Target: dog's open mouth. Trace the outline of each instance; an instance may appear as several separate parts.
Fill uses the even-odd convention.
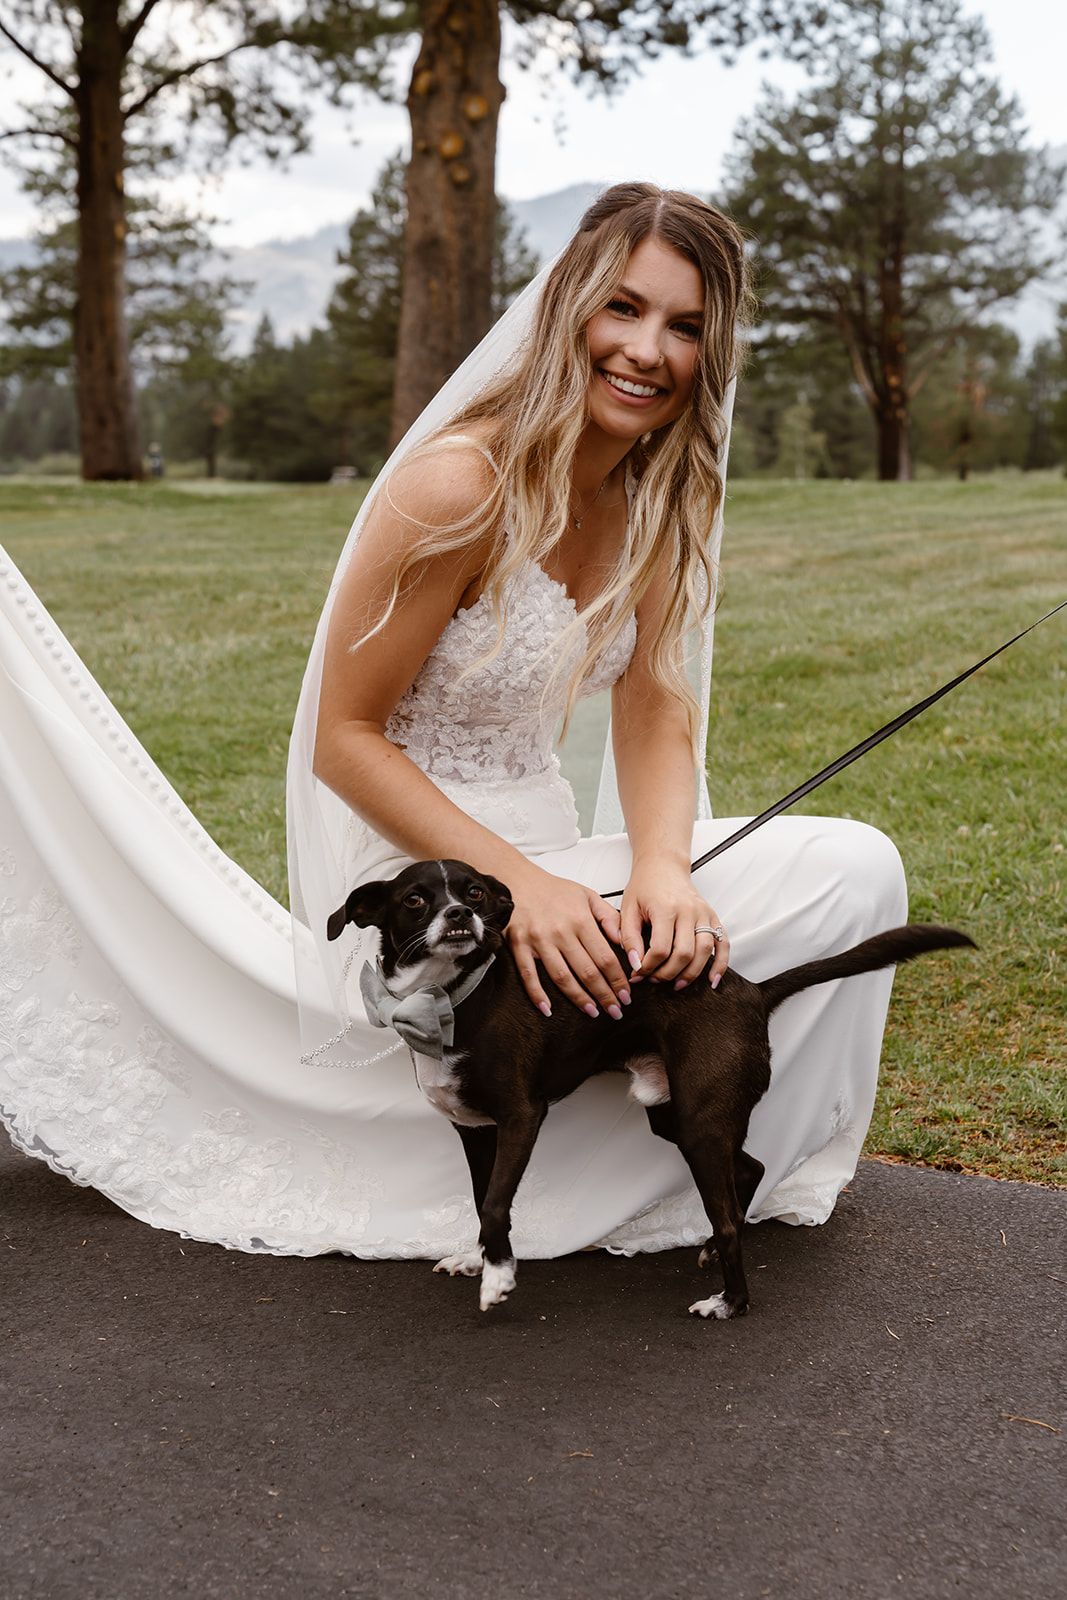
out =
[[[462,944],[475,946],[478,942],[472,930],[468,928],[456,928],[449,930],[441,936],[440,943],[453,945]]]

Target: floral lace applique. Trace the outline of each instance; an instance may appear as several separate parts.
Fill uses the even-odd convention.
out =
[[[393,712],[385,732],[429,776],[468,784],[509,782],[559,770],[552,746],[558,709],[541,705],[557,660],[544,641],[560,635],[575,621],[576,606],[563,587],[532,562],[509,596],[505,629],[499,650],[484,665],[475,664],[497,645],[497,624],[485,595],[451,619],[418,675]],[[632,618],[581,688],[583,698],[609,688],[627,668],[636,642],[636,621]],[[580,642],[572,637],[569,654],[577,656]]]
[[[0,985],[17,992],[33,976],[43,971],[56,954],[76,963],[80,950],[80,940],[73,922],[57,893],[45,887],[32,898],[26,911],[20,913],[14,900],[6,899],[0,903]],[[14,875],[14,861],[10,869],[0,868],[8,875]]]

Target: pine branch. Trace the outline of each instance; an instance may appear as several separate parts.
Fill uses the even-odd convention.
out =
[[[121,35],[125,53],[128,55],[152,12],[158,4],[160,0],[144,0],[141,9],[137,15],[128,22]]]
[[[75,88],[15,36],[0,19],[0,33],[28,60],[66,94],[73,98]]]
[[[57,139],[61,141],[72,149],[77,149],[77,141],[75,137],[58,129],[38,127],[25,128],[0,131],[0,140],[25,137]]]
[[[205,67],[227,60],[240,51],[254,46],[253,40],[245,39],[216,55],[196,60],[163,74],[156,82],[137,99],[124,108],[123,115],[126,120],[137,114],[163,91],[177,83],[194,75]]]

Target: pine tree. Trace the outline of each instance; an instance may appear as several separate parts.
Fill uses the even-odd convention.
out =
[[[821,50],[810,63],[815,82],[793,102],[769,89],[738,135],[729,169],[727,200],[736,217],[757,238],[766,321],[778,331],[828,329],[842,344],[877,425],[879,477],[889,479],[910,477],[910,405],[945,352],[998,302],[1011,298],[1050,265],[1041,253],[1035,211],[1052,209],[1062,186],[1063,173],[1023,146],[1020,109],[987,74],[989,43],[980,21],[964,16],[958,0],[854,0],[850,5],[829,4]]]
[[[339,95],[349,83],[381,88],[389,45],[410,31],[411,15],[401,0],[314,0],[295,6],[240,0],[179,0],[87,0],[61,7],[47,0],[9,0],[0,23],[0,36],[38,71],[43,95],[34,105],[9,112],[2,137],[67,157],[73,167],[75,317],[73,335],[84,477],[139,478],[143,473],[126,291],[129,222],[128,173],[138,167],[158,170],[199,148],[206,159],[216,159],[243,140],[276,155],[305,147],[309,89]],[[175,142],[163,133],[162,117],[186,135]]]

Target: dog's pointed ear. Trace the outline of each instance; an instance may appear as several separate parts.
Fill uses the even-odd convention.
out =
[[[382,880],[359,886],[349,894],[344,905],[329,916],[327,923],[327,938],[332,941],[339,937],[346,925],[351,922],[361,927],[379,925],[387,894],[392,885]]]
[[[490,890],[493,897],[493,906],[488,921],[495,930],[502,933],[509,921],[514,907],[514,903],[507,886],[493,877],[480,873],[481,882]]]

